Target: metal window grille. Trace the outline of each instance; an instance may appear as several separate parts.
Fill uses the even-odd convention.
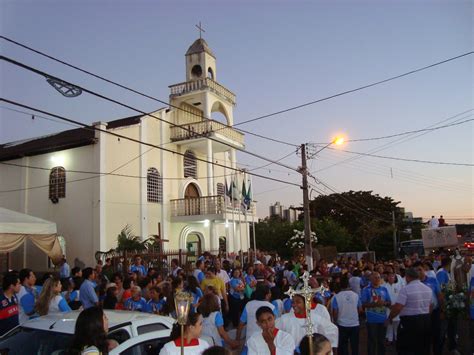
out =
[[[153,167],[148,169],[147,174],[147,198],[148,202],[158,203],[162,203],[163,199],[163,180],[161,176],[156,168]]]
[[[217,187],[216,192],[217,190],[217,195],[223,196],[224,194],[225,196],[225,187],[223,183],[217,183]]]
[[[66,171],[64,167],[55,167],[51,169],[49,180],[49,199],[56,202],[60,198],[65,198],[66,194]]]
[[[197,164],[195,154],[191,151],[189,150],[185,152],[184,159],[184,176],[185,178],[190,177],[197,179]]]

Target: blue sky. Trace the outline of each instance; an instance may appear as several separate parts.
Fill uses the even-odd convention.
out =
[[[473,50],[473,4],[469,1],[205,1],[13,1],[1,0],[1,33],[6,36],[167,101],[169,93],[168,85],[185,81],[184,52],[199,35],[194,25],[201,21],[206,31],[204,37],[216,55],[218,81],[238,95],[234,117],[235,123],[354,88]],[[350,139],[382,136],[472,117],[471,113],[448,120],[452,116],[473,108],[473,55],[388,83],[242,126],[247,130],[298,144],[306,142],[325,142],[341,131]],[[322,170],[314,175],[339,191],[365,189],[399,200],[407,210],[424,217],[443,214],[454,222],[461,218],[474,216],[473,168],[410,163],[365,157]],[[52,90],[41,78],[2,62],[1,67],[1,96],[89,123],[133,115],[137,113],[87,95],[67,100]],[[473,126],[472,122],[393,143],[377,154],[399,157],[441,161],[473,163]],[[129,93],[1,41],[3,54],[108,95],[148,112],[161,106],[157,103]],[[71,127],[37,119],[0,108],[0,143],[56,132]],[[265,216],[271,202],[300,205],[302,201],[300,189],[254,178],[254,191],[259,202],[259,216]],[[290,152],[291,147],[268,142],[246,135],[246,145],[249,150],[277,159]],[[353,155],[327,149],[309,163],[312,172],[323,169]],[[271,165],[258,173],[290,181],[299,181],[299,175]],[[392,140],[347,144],[344,149],[366,153]],[[264,161],[239,153],[239,162],[254,167],[264,165]],[[292,166],[299,166],[299,158],[295,155],[282,162]]]

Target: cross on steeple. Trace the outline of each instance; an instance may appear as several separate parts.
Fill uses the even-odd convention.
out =
[[[200,21],[199,24],[200,25],[194,25],[199,29],[200,39],[202,38],[202,32],[207,32],[202,28],[201,23]]]

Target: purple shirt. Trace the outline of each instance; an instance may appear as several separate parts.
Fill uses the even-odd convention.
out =
[[[432,292],[431,288],[425,285],[418,280],[413,280],[401,289],[397,299],[396,303],[400,304],[404,306],[400,313],[400,316],[409,316],[425,314],[429,314],[432,297]]]

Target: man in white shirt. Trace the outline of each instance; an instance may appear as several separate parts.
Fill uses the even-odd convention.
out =
[[[256,311],[261,307],[266,306],[270,308],[274,313],[276,317],[278,312],[276,309],[269,301],[271,297],[271,293],[269,287],[265,285],[261,284],[258,285],[254,294],[254,299],[248,302],[245,306],[241,316],[239,325],[237,329],[236,336],[236,340],[240,340],[242,331],[244,326],[246,326],[246,342],[254,334],[260,331],[259,325],[257,323],[256,315]]]
[[[228,288],[228,284],[230,281],[229,275],[228,275],[226,271],[222,269],[222,265],[220,260],[217,259],[215,262],[216,274],[216,276],[220,278],[224,283],[226,287],[227,290]]]
[[[333,316],[333,318],[338,326],[339,332],[339,344],[338,349],[340,355],[349,354],[348,346],[350,342],[351,354],[355,355],[359,355],[359,314],[362,313],[362,306],[360,298],[349,286],[349,282],[346,276],[343,276],[340,281],[341,291],[332,298],[331,305]]]
[[[439,220],[433,216],[432,216],[428,223],[429,228],[438,228],[439,226]]]
[[[264,306],[256,310],[256,316],[257,322],[262,331],[254,333],[247,342],[248,355],[293,355],[296,346],[294,340],[291,335],[275,327],[275,316],[271,308]]]

